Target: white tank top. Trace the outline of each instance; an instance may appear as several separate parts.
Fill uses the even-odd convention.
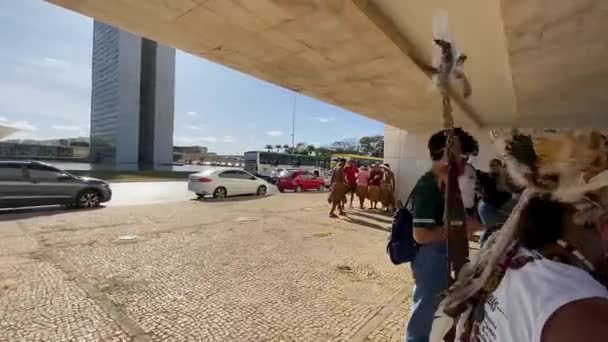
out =
[[[461,192],[462,199],[465,209],[469,209],[475,207],[475,197],[476,175],[476,171],[474,167],[469,164],[465,164],[464,173],[458,179]]]
[[[509,269],[504,276],[499,286],[489,297],[485,305],[485,317],[480,321],[478,341],[489,342],[540,342],[544,325],[554,312],[568,303],[582,299],[596,297],[608,298],[608,290],[582,269],[558,262],[542,258],[527,263],[520,269]],[[536,255],[529,251],[521,249],[519,255]]]

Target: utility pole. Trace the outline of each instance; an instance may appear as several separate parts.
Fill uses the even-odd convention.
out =
[[[293,107],[292,112],[292,131],[291,135],[292,139],[292,148],[295,148],[295,124],[296,106],[297,92],[294,91]]]

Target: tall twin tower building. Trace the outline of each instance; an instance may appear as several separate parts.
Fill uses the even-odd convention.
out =
[[[92,76],[91,122],[91,161],[97,163],[107,163],[119,165],[147,165],[172,163],[174,114],[175,64],[175,49],[167,47],[103,23],[94,21]]]

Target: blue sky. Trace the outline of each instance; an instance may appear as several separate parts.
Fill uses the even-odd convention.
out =
[[[88,135],[90,107],[92,32],[92,19],[38,0],[0,0],[0,64],[2,68],[0,75],[0,123],[16,126],[24,130],[15,137],[39,139]],[[240,153],[246,150],[263,148],[267,144],[291,144],[291,123],[294,94],[290,91],[191,55],[178,51],[176,58],[175,144],[188,145],[194,144],[208,146],[210,150],[222,153]],[[343,139],[383,133],[383,124],[302,95],[296,95],[296,141],[320,145]]]

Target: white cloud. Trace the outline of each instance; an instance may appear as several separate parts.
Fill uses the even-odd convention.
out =
[[[52,125],[51,128],[56,130],[69,131],[82,131],[82,127],[73,125]]]
[[[281,131],[269,131],[265,133],[267,134],[267,135],[275,137],[281,136],[285,133]]]
[[[186,115],[193,117],[198,116],[198,113],[194,111],[189,111],[185,113],[187,114]]]
[[[316,117],[312,119],[320,122],[321,123],[327,123],[335,121],[335,118],[333,117]]]
[[[233,137],[228,135],[223,137],[222,141],[228,143],[232,143],[236,141],[237,140]]]
[[[192,130],[202,130],[202,127],[195,125],[186,125],[185,128]]]
[[[16,128],[20,130],[30,131],[34,131],[38,128],[27,121],[21,120],[20,121],[10,122],[9,122],[5,125]]]
[[[218,141],[218,139],[217,138],[212,136],[208,137],[191,137],[177,136],[173,138],[176,145],[203,145],[207,143],[214,143]]]
[[[10,113],[16,117],[31,117],[31,113],[35,113],[40,117],[53,118],[53,121],[72,121],[76,118],[90,116],[90,95],[86,96],[89,92],[86,87],[80,91],[77,90],[73,92],[60,89],[57,87],[45,86],[30,81],[30,83],[20,82],[12,83],[8,81],[0,80],[0,112]],[[29,99],[37,99],[33,102]]]
[[[4,122],[3,123],[8,121],[8,118],[2,116],[1,118],[0,116],[0,122]]]
[[[70,64],[64,60],[57,59],[49,57],[45,57],[43,58],[42,59],[42,66],[50,67],[53,68],[68,69],[70,68]]]

